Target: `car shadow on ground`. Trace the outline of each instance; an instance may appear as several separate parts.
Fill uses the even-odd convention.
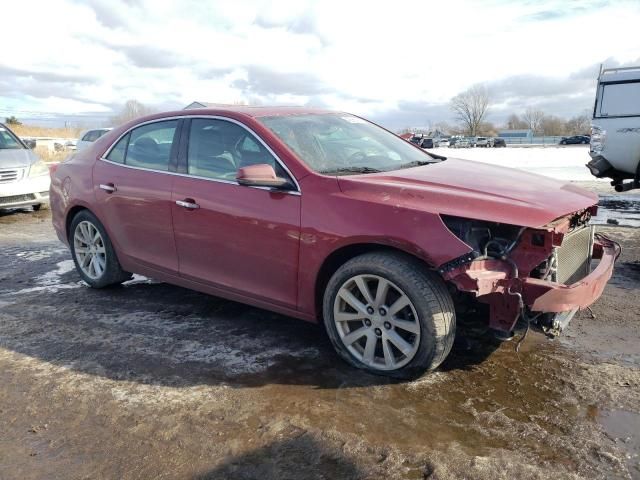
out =
[[[292,438],[271,443],[265,446],[227,460],[212,470],[195,476],[193,480],[260,479],[351,479],[362,478],[362,473],[356,465],[340,451],[330,449],[304,432]]]
[[[397,383],[402,380],[367,374],[348,365],[337,356],[322,326],[167,284],[138,279],[122,286],[99,290],[90,289],[79,280],[67,252],[33,264],[38,271],[30,271],[23,261],[7,262],[8,270],[0,294],[0,347],[77,371],[110,379],[176,387],[219,384],[237,388],[262,386],[267,384],[308,385],[321,389],[346,388]],[[482,318],[459,318],[456,342],[451,353],[439,371],[444,372],[470,369],[483,362],[501,345],[487,334]]]
[[[0,217],[10,217],[14,216],[17,220],[20,215],[20,214],[33,213],[35,210],[31,207],[23,207],[25,208],[7,209],[1,209],[0,207]]]

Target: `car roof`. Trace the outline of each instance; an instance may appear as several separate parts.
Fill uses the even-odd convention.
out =
[[[183,116],[226,116],[235,117],[242,116],[256,118],[260,117],[283,116],[288,116],[310,114],[338,114],[351,115],[345,112],[306,107],[286,106],[247,106],[225,105],[216,105],[207,107],[154,113],[134,120],[128,125],[132,125],[165,118]]]
[[[298,106],[252,106],[216,105],[210,107],[186,110],[182,110],[183,114],[188,113],[200,114],[212,112],[219,112],[238,113],[253,117],[276,116],[283,116],[309,114],[317,114],[340,113],[333,111],[322,109]]]

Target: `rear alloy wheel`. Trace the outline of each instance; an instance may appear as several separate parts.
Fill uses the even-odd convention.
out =
[[[84,281],[94,288],[101,288],[123,282],[131,278],[131,274],[122,270],[112,245],[103,226],[93,214],[87,210],[83,210],[75,216],[71,224],[70,233],[70,245],[76,269]]]
[[[451,348],[455,334],[455,315],[451,298],[442,280],[413,258],[401,254],[381,252],[361,255],[347,262],[334,274],[326,289],[324,303],[324,320],[327,331],[338,353],[354,366],[379,374],[407,378],[435,368],[445,359]]]
[[[74,234],[74,249],[80,270],[87,276],[93,280],[97,280],[102,276],[106,269],[106,250],[103,239],[99,231],[94,224],[88,221],[81,221],[76,227]]]

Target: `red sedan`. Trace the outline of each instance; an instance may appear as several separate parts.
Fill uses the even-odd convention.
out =
[[[51,200],[54,226],[60,239],[69,246],[80,277],[92,287],[101,288],[128,280],[134,272],[171,283],[323,324],[338,353],[351,364],[372,372],[397,376],[412,376],[437,367],[448,355],[455,337],[456,306],[468,302],[487,304],[489,327],[510,333],[518,319],[538,322],[545,330],[559,332],[577,310],[597,300],[611,275],[618,248],[614,242],[594,233],[588,222],[596,210],[597,196],[572,185],[510,169],[443,157],[425,152],[375,124],[349,114],[297,108],[233,107],[172,112],[147,116],[110,131],[85,150],[60,165],[52,175]],[[592,270],[593,258],[600,260]]]

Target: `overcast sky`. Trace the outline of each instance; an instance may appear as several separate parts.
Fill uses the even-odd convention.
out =
[[[83,124],[104,123],[126,99],[135,99],[159,109],[181,108],[194,100],[223,103],[299,104],[339,109],[370,117],[393,129],[453,119],[447,103],[453,95],[476,83],[486,83],[493,100],[488,120],[500,123],[512,112],[518,113],[531,104],[551,113],[567,117],[579,114],[592,105],[599,63],[609,66],[640,64],[640,1],[487,1],[406,2],[392,1],[261,1],[59,0],[37,1],[20,0],[3,3],[0,57],[0,116],[40,117],[42,124],[54,113],[57,118]]]

